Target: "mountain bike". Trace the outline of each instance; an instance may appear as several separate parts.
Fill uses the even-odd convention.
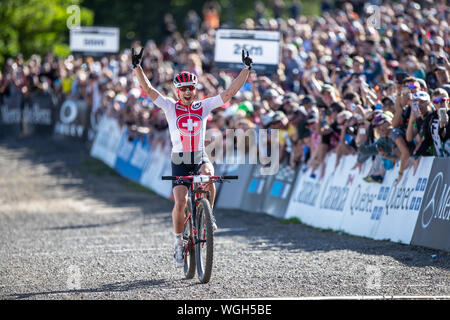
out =
[[[213,262],[214,241],[213,234],[213,214],[210,202],[210,192],[205,189],[208,184],[217,182],[221,183],[233,179],[238,179],[238,176],[219,176],[197,175],[191,175],[187,176],[162,176],[162,180],[174,180],[178,182],[187,182],[191,185],[188,191],[188,200],[185,209],[185,217],[183,237],[184,243],[184,274],[187,279],[192,279],[195,275],[195,270],[197,270],[198,277],[201,283],[208,283],[211,277]]]

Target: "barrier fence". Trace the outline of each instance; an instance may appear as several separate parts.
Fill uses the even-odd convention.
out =
[[[58,100],[55,96],[48,92],[43,92],[37,91],[26,97],[14,86],[10,86],[11,94],[2,96],[0,102],[0,137],[14,137],[36,135],[49,136],[53,136],[61,138],[71,138],[86,141],[92,141],[95,137],[99,119],[91,112],[91,108],[83,99],[68,99]]]
[[[261,175],[261,165],[239,164],[215,164],[216,174],[239,175],[239,181],[217,185],[216,207],[264,213],[281,219],[298,218],[302,223],[318,228],[344,232],[353,235],[450,251],[450,160],[444,158],[422,157],[416,172],[413,167],[406,170],[401,181],[397,184],[399,165],[386,172],[383,183],[369,183],[363,180],[370,170],[372,163],[370,159],[365,162],[360,172],[353,168],[357,156],[345,156],[336,168],[335,154],[330,153],[325,160],[325,174],[320,178],[320,167],[313,176],[310,169],[293,169],[282,163],[276,175]],[[18,91],[3,99],[0,108],[0,137],[24,134],[40,134],[69,139],[81,139],[92,144],[90,153],[92,157],[99,159],[122,175],[152,190],[165,198],[171,198],[171,184],[159,178],[164,175],[171,175],[170,143],[161,143],[159,139],[144,138],[130,139],[126,128],[120,128],[116,120],[105,116],[99,120],[92,116],[91,108],[83,101],[69,99],[59,102],[48,93],[33,94],[25,99]]]
[[[225,164],[215,165],[217,174],[238,175],[239,181],[221,185],[217,193],[216,205],[218,208],[237,209],[268,214],[280,218],[298,218],[301,222],[314,227],[344,232],[353,235],[427,247],[450,251],[450,160],[442,158],[422,157],[416,171],[411,167],[404,172],[404,177],[397,185],[398,165],[386,173],[383,183],[369,183],[363,180],[372,166],[372,160],[367,160],[360,171],[352,169],[356,161],[356,156],[345,156],[336,168],[335,154],[331,153],[325,160],[326,169],[323,177],[313,176],[310,170],[293,169],[282,163],[276,175],[260,175],[260,165],[240,164]],[[99,124],[98,130],[90,155],[103,161],[122,175],[147,187],[163,197],[171,198],[171,184],[160,180],[161,175],[171,175],[170,152],[170,145],[154,143],[147,138],[128,141],[128,133],[126,129],[121,130],[114,119],[104,117]]]

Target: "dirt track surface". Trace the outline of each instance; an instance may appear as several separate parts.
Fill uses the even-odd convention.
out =
[[[0,299],[219,299],[242,298],[279,298],[332,296],[450,296],[450,253],[382,241],[376,241],[315,229],[299,224],[287,224],[267,215],[230,210],[216,210],[219,229],[215,236],[215,259],[211,282],[203,286],[197,279],[185,280],[181,270],[174,267],[172,259],[172,243],[171,202],[121,177],[102,163],[89,157],[87,148],[83,144],[40,138],[28,138],[20,140],[0,140]]]

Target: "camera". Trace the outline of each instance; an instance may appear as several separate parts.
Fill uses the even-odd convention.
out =
[[[398,83],[403,83],[403,81],[408,75],[407,73],[403,72],[399,72],[395,74],[395,78]]]
[[[346,134],[352,135],[356,134],[354,133],[356,132],[354,127],[352,126],[348,127],[346,129]]]
[[[443,123],[445,122],[446,118],[446,110],[447,112],[446,108],[440,108],[438,111],[439,121]]]
[[[429,64],[431,65],[435,65],[436,63],[436,56],[434,55],[430,55],[429,58]]]

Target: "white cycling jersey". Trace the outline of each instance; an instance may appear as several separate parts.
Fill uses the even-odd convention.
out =
[[[154,104],[162,109],[165,113],[169,128],[170,135],[172,143],[172,152],[176,153],[183,152],[187,152],[202,151],[204,148],[204,142],[207,118],[210,112],[214,109],[223,105],[224,103],[220,95],[195,102],[188,106],[184,105],[179,101],[176,102],[172,99],[160,95],[154,102]]]

